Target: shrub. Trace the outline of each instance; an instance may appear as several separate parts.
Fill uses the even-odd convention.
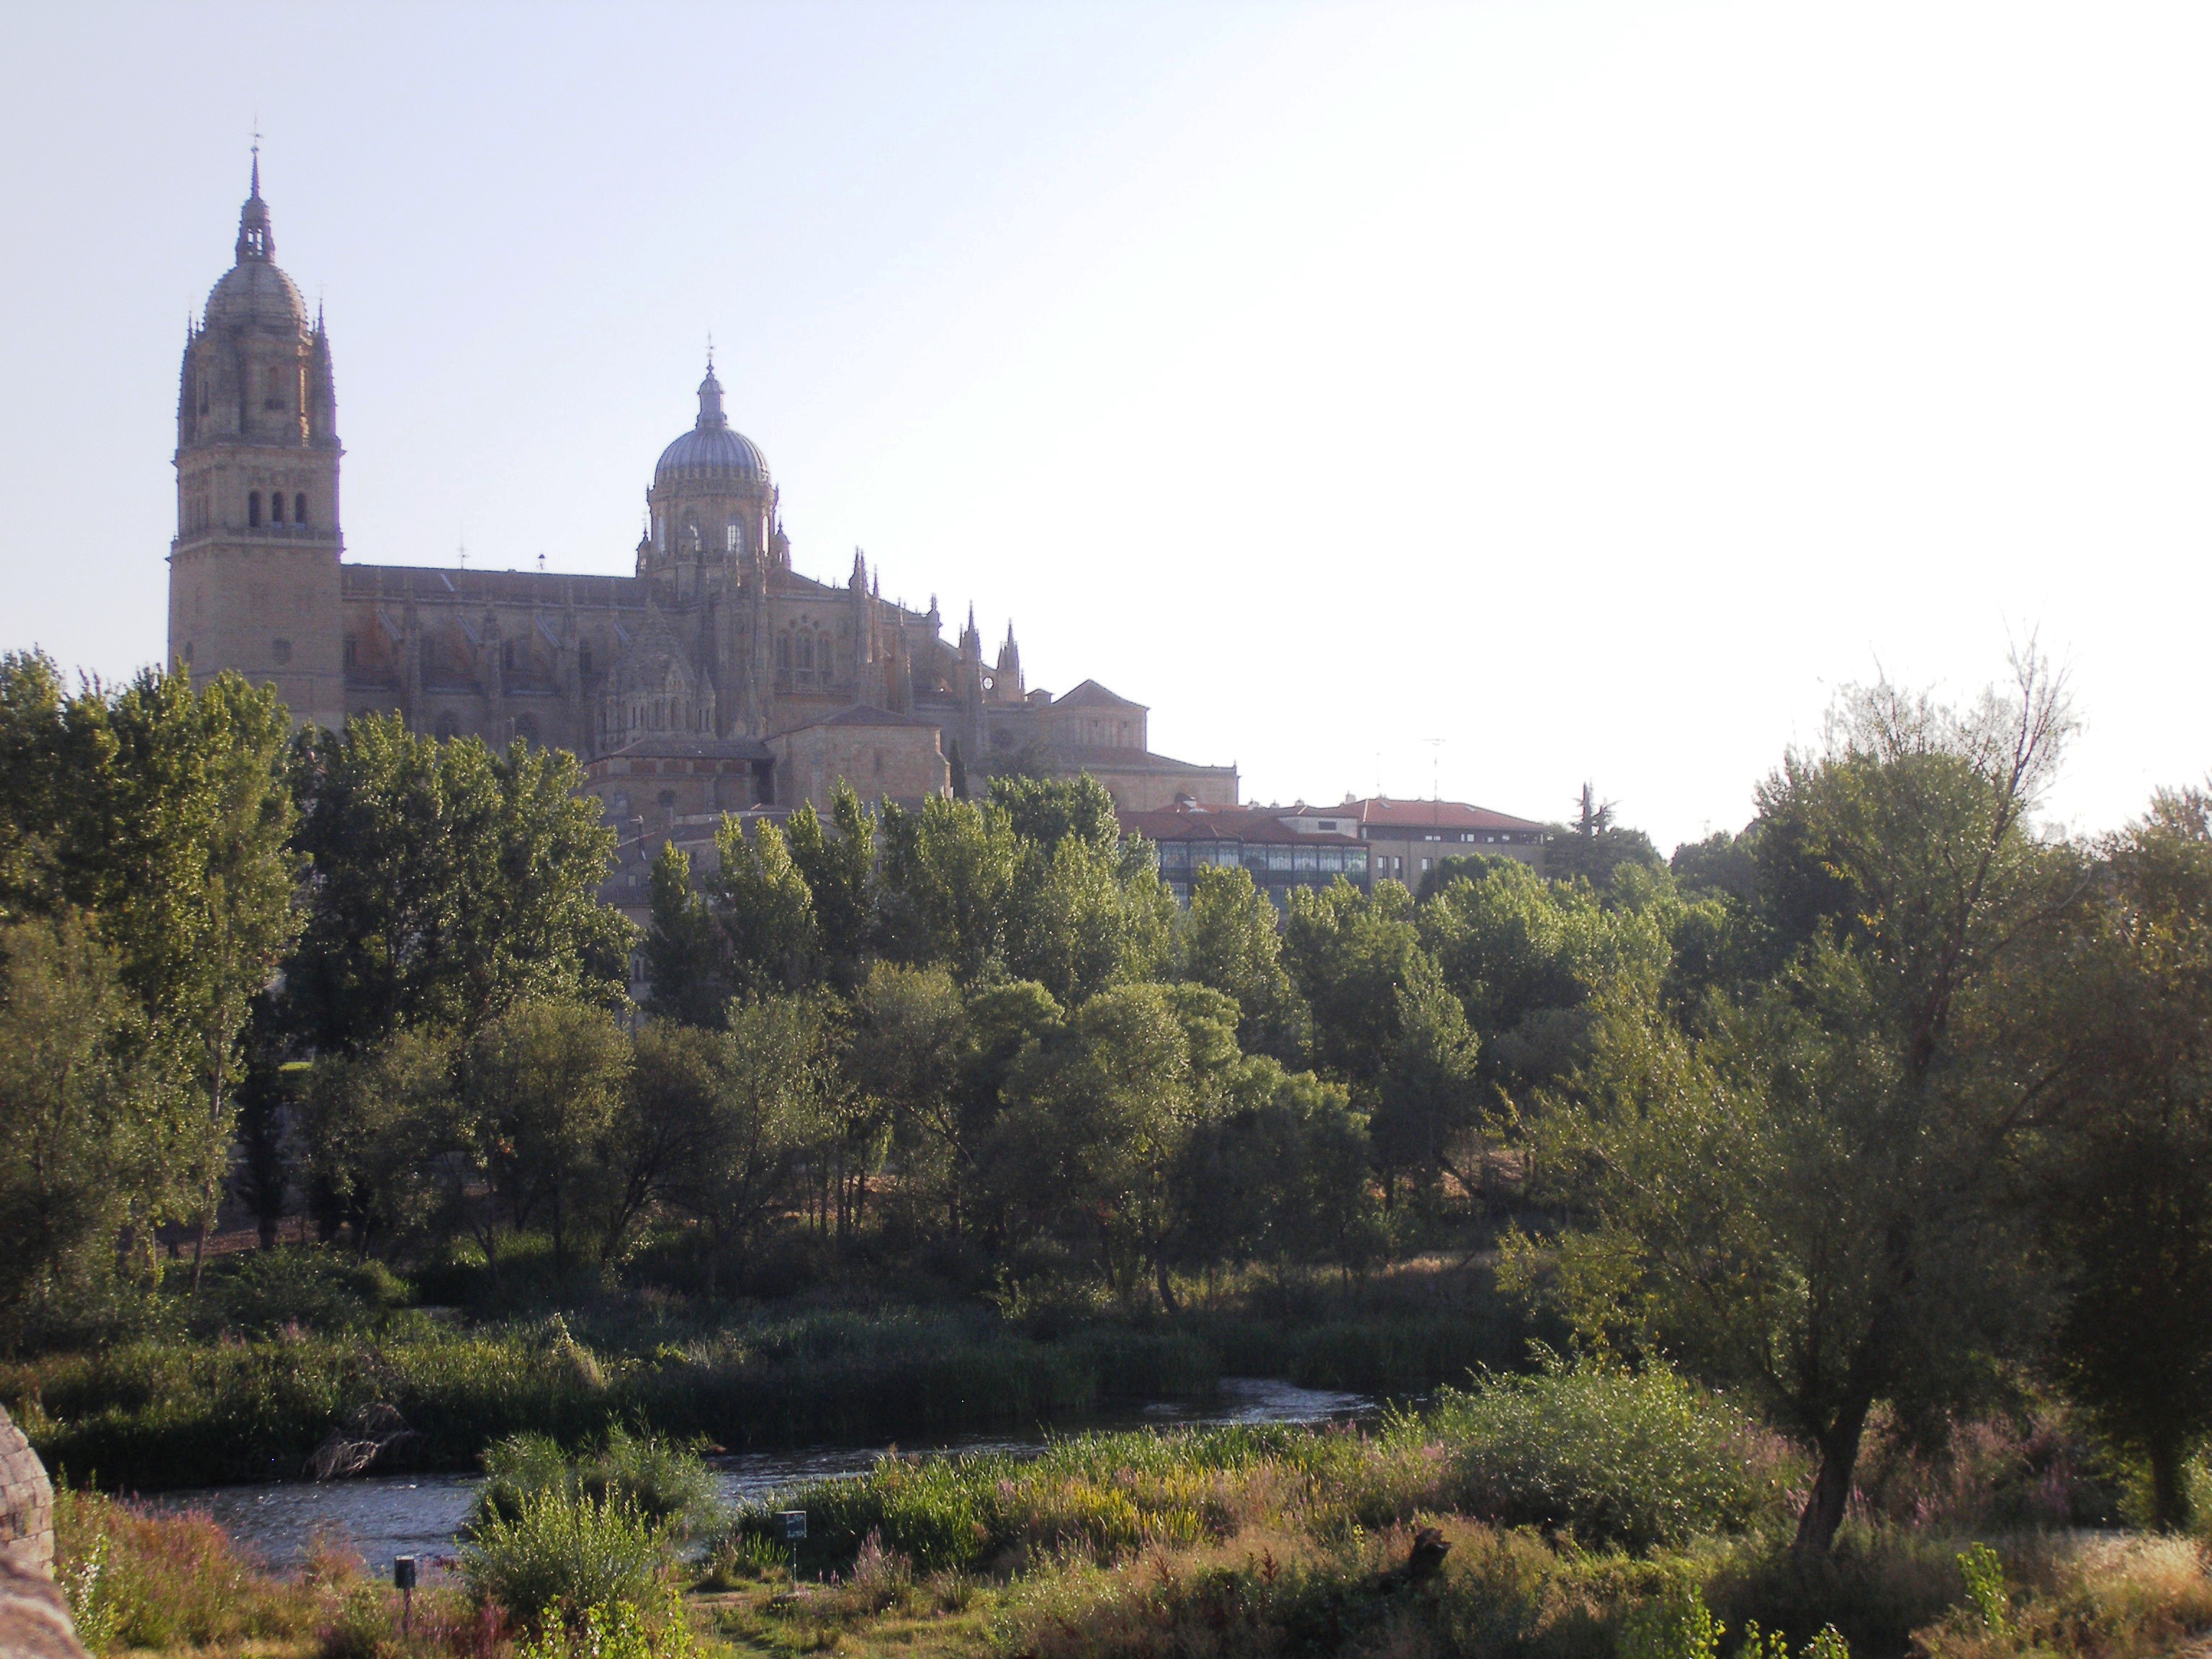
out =
[[[1657,1364],[1635,1374],[1586,1363],[1568,1366],[1553,1360],[1535,1376],[1483,1377],[1473,1391],[1443,1390],[1419,1432],[1435,1436],[1457,1453],[1458,1500],[1471,1513],[1509,1524],[1531,1524],[1568,1534],[1587,1547],[1614,1545],[1637,1552],[1682,1544],[1698,1534],[1744,1530],[1775,1508],[1780,1495],[1757,1426],[1724,1401]]]
[[[665,1526],[678,1538],[695,1537],[712,1528],[720,1518],[714,1476],[696,1453],[651,1433],[637,1436],[617,1425],[594,1447],[571,1455],[544,1434],[514,1435],[491,1446],[483,1455],[487,1480],[480,1490],[468,1524],[473,1528],[495,1516],[516,1520],[526,1498],[549,1492],[628,1505],[648,1522]]]
[[[64,1487],[56,1492],[57,1575],[88,1649],[167,1648],[306,1635],[313,1626],[319,1586],[343,1582],[358,1571],[358,1564],[323,1553],[311,1559],[307,1574],[293,1581],[278,1580],[239,1553],[226,1535],[206,1514],[155,1515],[104,1497]]]
[[[409,1288],[380,1261],[355,1260],[325,1247],[295,1246],[247,1253],[231,1270],[211,1277],[210,1301],[216,1325],[253,1335],[270,1336],[286,1330],[339,1333],[366,1328],[410,1299]]]
[[[495,1513],[482,1519],[461,1548],[459,1572],[478,1603],[499,1607],[519,1618],[542,1624],[550,1608],[586,1608],[650,1597],[672,1555],[670,1532],[621,1500],[573,1497],[561,1490],[543,1490],[521,1495],[513,1517]]]

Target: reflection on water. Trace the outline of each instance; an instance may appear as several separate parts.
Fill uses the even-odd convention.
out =
[[[381,1574],[397,1554],[448,1554],[480,1481],[473,1474],[369,1478],[323,1484],[258,1485],[181,1490],[149,1497],[148,1506],[163,1510],[204,1510],[235,1540],[276,1565],[291,1565],[301,1558],[317,1531],[361,1553]],[[1183,1425],[1299,1423],[1355,1418],[1372,1409],[1372,1402],[1358,1395],[1299,1389],[1280,1380],[1223,1378],[1213,1398],[1201,1402],[1157,1402],[1133,1411],[1089,1419],[1079,1427],[1114,1429]],[[824,1447],[742,1455],[714,1459],[723,1501],[734,1504],[807,1480],[854,1475],[870,1468],[885,1448]],[[979,1451],[1035,1452],[1044,1442],[1042,1431],[1024,1435],[975,1434],[907,1449],[938,1454]]]

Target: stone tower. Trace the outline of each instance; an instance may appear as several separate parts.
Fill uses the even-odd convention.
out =
[[[340,564],[339,462],[330,348],[319,314],[311,325],[299,289],[275,263],[270,216],[260,193],[257,151],[250,193],[241,210],[234,265],[212,289],[202,319],[188,330],[180,376],[177,447],[178,526],[170,556],[169,658],[198,676],[234,667],[255,684],[275,684],[296,720],[342,726],[345,712]]]

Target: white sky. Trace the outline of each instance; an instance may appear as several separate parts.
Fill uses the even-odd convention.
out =
[[[2212,9],[1790,3],[1732,5],[811,5],[594,8],[10,7],[0,22],[0,641],[114,677],[162,652],[176,374],[186,317],[228,264],[257,112],[280,264],[328,308],[337,369],[350,557],[475,565],[627,573],[654,457],[689,422],[710,329],[734,421],[769,457],[799,568],[840,578],[861,544],[893,594],[1018,631],[1030,684],[1061,691],[1087,675],[1152,706],[1156,749],[1241,767],[1253,799],[1443,792],[1533,817],[1561,817],[1586,777],[1662,845],[1747,817],[1752,787],[1790,742],[1814,738],[1833,686],[1876,671],[1967,694],[2031,631],[2069,669],[2086,725],[2054,808],[2080,829],[2107,828],[2212,767],[2203,674],[2212,374]]]

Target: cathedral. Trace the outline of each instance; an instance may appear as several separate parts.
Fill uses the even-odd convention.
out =
[[[178,526],[170,556],[169,658],[198,677],[234,669],[279,690],[297,720],[335,726],[354,715],[398,710],[417,732],[565,746],[584,759],[588,787],[617,821],[659,830],[699,814],[822,803],[841,777],[866,797],[915,800],[1006,764],[1097,777],[1126,811],[1237,800],[1236,769],[1187,764],[1149,751],[1146,709],[1088,680],[1059,697],[1026,687],[1012,631],[988,657],[972,616],[949,645],[934,599],[926,612],[885,600],[860,554],[841,584],[795,572],[777,489],[760,448],[730,425],[710,358],[691,425],[660,453],[632,576],[620,577],[359,563],[345,557],[331,346],[324,320],[278,264],[257,158],[229,270],[216,283],[184,349],[178,414]]]

